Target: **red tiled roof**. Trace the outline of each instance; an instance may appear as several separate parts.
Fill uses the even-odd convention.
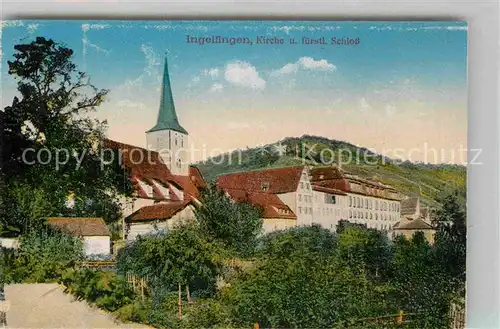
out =
[[[342,195],[346,195],[348,194],[343,191],[335,188],[333,188],[317,185],[312,185],[313,190],[326,193],[333,194]]]
[[[184,201],[170,202],[163,202],[148,206],[143,207],[139,209],[127,217],[126,220],[128,222],[140,221],[157,220],[162,220],[170,218],[180,211],[187,207],[191,202],[189,199]]]
[[[64,231],[72,235],[77,236],[109,236],[110,234],[108,229],[103,219],[101,218],[90,218],[54,217],[47,219],[47,223],[52,226],[59,228]]]
[[[121,160],[121,165],[131,171],[131,176],[146,179],[154,179],[164,183],[171,179],[172,174],[162,159],[158,152],[149,150],[139,147],[114,141],[107,139],[103,140],[103,147],[108,148],[106,149],[120,150]]]
[[[242,172],[224,175],[217,177],[217,187],[224,189],[238,189],[250,192],[263,192],[275,194],[294,192],[296,192],[304,166],[292,166],[294,167],[274,168],[255,171]],[[267,186],[267,190],[263,190],[264,185]]]
[[[319,167],[313,168],[310,170],[311,180],[314,181],[326,180],[335,179],[342,179],[344,178],[343,173],[339,168],[331,166],[327,167]]]
[[[370,181],[344,172],[338,168],[333,166],[327,167],[319,167],[310,169],[311,179],[314,185],[329,188],[340,190],[345,192],[354,193],[392,200],[400,200],[390,193],[398,193],[395,189],[387,185],[374,181]],[[351,183],[359,184],[359,190],[353,190],[351,187]]]
[[[170,171],[158,152],[149,150],[139,147],[114,141],[106,138],[103,142],[103,147],[115,150],[120,150],[121,157],[120,161],[122,166],[130,170],[131,181],[135,183],[136,192],[140,198],[147,198],[151,199],[138,183],[138,179],[153,187],[153,199],[161,200],[165,198],[153,181],[154,180],[167,189],[170,189],[170,184],[173,184],[184,192],[187,199],[199,197],[199,189],[205,187],[206,183],[198,169],[191,166],[189,169],[189,176],[173,175]],[[171,190],[170,195],[175,201],[175,196]]]
[[[189,176],[191,179],[191,180],[196,187],[198,189],[202,189],[207,187],[206,181],[204,179],[201,173],[197,167],[191,166],[189,168]]]
[[[225,191],[234,201],[239,202],[247,202],[262,209],[262,218],[274,218],[295,219],[297,218],[293,211],[275,194],[260,192],[247,192],[243,190],[231,189],[226,189]]]
[[[278,196],[274,194],[264,193],[251,193],[248,198],[250,203],[258,206],[262,207],[263,211],[262,218],[274,218],[295,219],[297,218],[293,211],[284,203],[281,200]]]

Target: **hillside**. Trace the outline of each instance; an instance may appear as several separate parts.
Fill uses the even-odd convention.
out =
[[[443,164],[437,165],[395,161],[349,143],[320,137],[306,135],[299,138],[286,138],[280,141],[261,148],[250,148],[219,156],[196,164],[205,178],[209,181],[214,181],[218,175],[234,172],[263,169],[261,168],[281,167],[302,164],[316,166],[338,164],[343,170],[364,178],[375,180],[392,186],[404,194],[412,196],[420,195],[425,204],[435,205],[437,196],[441,191],[466,185],[466,170],[465,166]]]

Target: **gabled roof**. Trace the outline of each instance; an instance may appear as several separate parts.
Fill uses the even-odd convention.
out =
[[[233,189],[226,189],[224,190],[235,202],[246,202],[261,208],[263,212],[261,216],[264,218],[272,218],[295,219],[297,218],[295,214],[277,195],[268,193],[260,192],[247,192],[243,190]]]
[[[329,188],[340,190],[346,192],[365,195],[380,198],[392,200],[398,200],[400,199],[395,189],[390,186],[381,183],[377,181],[371,181],[343,171],[337,167],[333,166],[326,166],[324,167],[318,167],[310,169],[311,180],[314,185]],[[355,185],[357,189],[353,189],[351,185]]]
[[[393,225],[393,230],[431,230],[435,229],[432,226],[421,219],[417,219],[405,218]]]
[[[55,217],[47,219],[47,223],[52,226],[56,227],[74,236],[84,237],[85,236],[109,236],[110,234],[108,229],[103,219],[101,218],[90,218],[82,217],[84,218],[72,217]]]
[[[191,200],[184,200],[186,201],[168,202],[161,202],[153,205],[147,206],[142,207],[127,217],[126,220],[128,222],[149,221],[154,220],[165,220],[170,218],[180,211],[187,207],[191,202]]]
[[[339,195],[348,195],[344,191],[334,188],[322,186],[320,185],[312,185],[313,190],[325,193]]]
[[[224,189],[238,189],[250,192],[262,192],[276,194],[294,192],[297,190],[300,179],[304,166],[296,166],[280,168],[273,168],[255,171],[242,172],[218,176],[217,179],[217,187]]]
[[[189,172],[189,176],[173,175],[158,152],[131,145],[118,142],[108,139],[103,140],[103,147],[115,150],[120,150],[120,162],[122,166],[130,171],[130,180],[136,184],[136,191],[141,198],[150,198],[142,189],[138,183],[139,180],[144,182],[153,187],[153,198],[158,200],[165,199],[154,183],[153,180],[162,186],[168,189],[171,184],[184,191],[187,197],[199,198],[199,189],[206,187],[206,183],[198,169],[190,165]]]

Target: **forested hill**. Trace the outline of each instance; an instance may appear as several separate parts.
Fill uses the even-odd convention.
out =
[[[438,164],[438,165],[397,161],[374,153],[368,150],[346,142],[314,136],[305,135],[298,138],[290,137],[263,147],[249,148],[222,155],[196,164],[207,181],[214,181],[218,175],[236,172],[275,167],[282,167],[300,164],[305,164],[316,166],[333,164],[340,165],[343,170],[364,178],[375,180],[392,186],[404,194],[412,196],[420,195],[425,203],[433,205],[440,192],[459,187],[465,187],[466,181],[466,167],[458,165]]]

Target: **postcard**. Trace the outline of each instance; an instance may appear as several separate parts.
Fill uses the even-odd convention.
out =
[[[24,20],[2,22],[0,200],[0,322],[12,328],[375,328],[465,328],[467,114],[467,22],[452,21],[118,21]]]

